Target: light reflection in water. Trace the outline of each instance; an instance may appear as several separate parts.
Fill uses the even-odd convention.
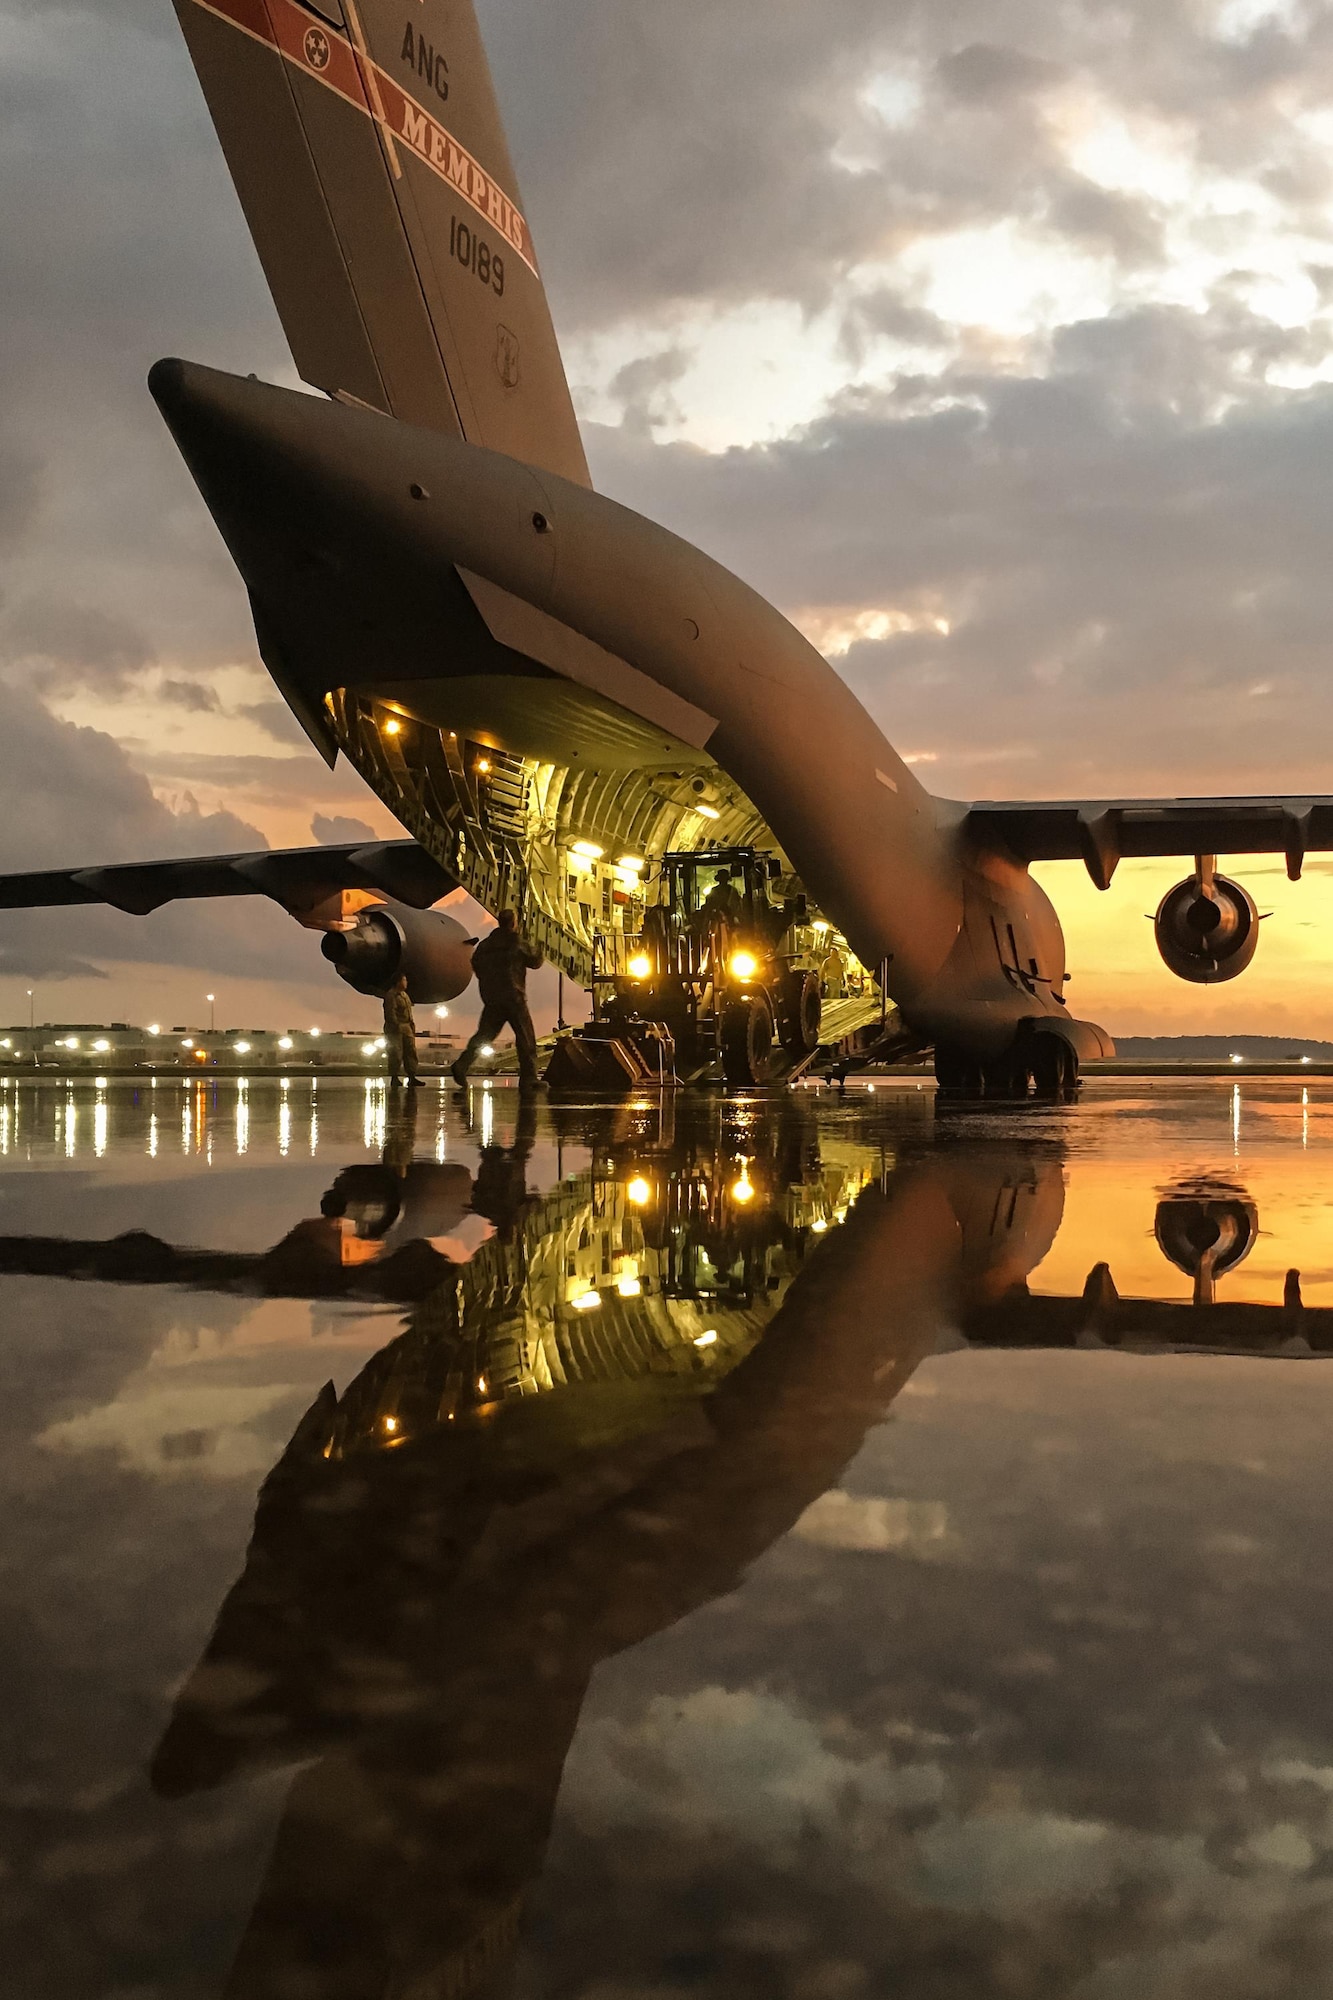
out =
[[[93,1129],[94,1151],[95,1157],[99,1159],[105,1157],[108,1140],[108,1107],[105,1087],[98,1089],[94,1107]]]
[[[67,1158],[74,1157],[77,1138],[77,1111],[74,1097],[72,1091],[66,1102],[65,1113],[65,1154]]]
[[[248,1080],[241,1078],[237,1084],[237,1100],[235,1114],[235,1149],[238,1156],[244,1155],[249,1150],[250,1117]]]
[[[150,1158],[157,1158],[159,1149],[158,1128],[158,1120],[156,1114],[152,1113],[149,1120],[149,1133],[147,1150]]]

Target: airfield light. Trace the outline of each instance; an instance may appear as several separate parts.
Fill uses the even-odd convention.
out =
[[[99,1076],[94,1079],[95,1085],[98,1089],[106,1089],[108,1080],[105,1076]]]
[[[492,1045],[483,1045],[480,1051],[481,1056],[488,1058],[494,1056],[494,1049]]]
[[[158,1036],[161,1032],[160,1024],[150,1024],[146,1032],[151,1036]]]
[[[375,1049],[379,1051],[384,1051],[387,1045],[386,1038],[381,1036],[375,1040],[374,1045]]]
[[[316,1026],[312,1026],[309,1032],[312,1038],[319,1038],[321,1032],[320,1028]]]
[[[197,1049],[194,1053],[194,1058],[196,1061],[203,1062],[207,1060],[207,1052],[203,1049]]]
[[[105,1038],[99,1038],[94,1042],[93,1047],[96,1052],[106,1052],[110,1050],[111,1044],[109,1040]]]
[[[602,858],[604,851],[602,847],[590,841],[580,840],[571,844],[571,852],[578,857],[588,860],[596,860]]]
[[[1243,1063],[1244,1059],[1243,1055],[1238,1053],[1231,1053],[1230,1060],[1233,1065],[1238,1065]]]
[[[448,1018],[449,1011],[447,1005],[439,1005],[434,1010],[437,1018],[442,1019]]]
[[[373,1057],[376,1053],[376,1043],[372,1041],[362,1044],[362,1054],[367,1057]]]
[[[636,1176],[627,1183],[626,1192],[627,1199],[634,1205],[640,1207],[646,1206],[650,1202],[652,1190],[646,1179],[641,1176]]]
[[[693,1344],[701,1348],[711,1346],[717,1342],[718,1336],[716,1329],[707,1329],[696,1338]]]
[[[1300,1058],[1302,1065],[1308,1065],[1312,1063],[1312,1057],[1307,1054]]]
[[[637,980],[645,980],[649,978],[652,972],[652,962],[648,955],[640,953],[630,959],[628,963],[628,971],[630,976]]]
[[[751,980],[758,971],[758,961],[752,952],[742,950],[733,954],[729,963],[729,971],[734,978],[743,981]]]
[[[642,1291],[641,1282],[637,1275],[626,1273],[617,1279],[617,1293],[623,1298],[632,1298],[640,1296]]]
[[[10,1038],[5,1038],[0,1041],[0,1048],[8,1049],[12,1046]]]
[[[72,1036],[64,1039],[61,1045],[70,1050],[76,1050],[79,1046],[78,1038]]]
[[[281,1050],[289,1050],[294,1046],[292,1036],[284,1036],[279,1039],[278,1046]]]
[[[235,1052],[242,1054],[250,1052],[251,1044],[246,1040],[238,1040],[234,1045]]]
[[[193,1038],[187,1037],[182,1039],[181,1044],[182,1048],[191,1049],[194,1047],[194,1043]]]
[[[571,1303],[576,1310],[583,1311],[591,1310],[600,1306],[602,1301],[600,1292],[594,1289],[590,1289],[572,1298]]]
[[[714,822],[720,818],[720,813],[718,809],[709,805],[697,802],[694,809],[699,816]]]

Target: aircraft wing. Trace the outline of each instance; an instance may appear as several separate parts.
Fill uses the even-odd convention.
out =
[[[145,915],[172,900],[265,894],[294,914],[306,911],[345,887],[375,891],[417,908],[427,908],[459,885],[415,840],[346,844],[0,875],[0,910],[105,903],[132,915]]]
[[[1289,878],[1299,879],[1307,852],[1333,850],[1333,797],[1321,796],[1058,801],[981,802],[970,805],[963,823],[967,833],[985,847],[1007,851],[1025,862],[1065,859],[1082,859],[1096,887],[1106,889],[1121,858],[1270,853],[1284,854]]]

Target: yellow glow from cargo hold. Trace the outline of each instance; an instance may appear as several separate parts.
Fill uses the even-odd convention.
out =
[[[758,969],[758,962],[755,956],[747,951],[738,951],[732,955],[729,966],[732,977],[745,981],[754,977]]]
[[[631,874],[637,874],[643,871],[645,864],[643,859],[627,855],[619,858],[616,865],[620,869]]]
[[[627,1184],[626,1191],[627,1198],[633,1205],[642,1207],[648,1204],[651,1199],[651,1186],[642,1176],[636,1176]]]
[[[387,1416],[383,1420],[383,1426],[385,1430],[391,1433],[397,1430],[398,1426],[398,1421],[395,1417]]]
[[[604,851],[601,847],[591,841],[581,840],[571,844],[571,853],[587,860],[596,860],[602,858]]]
[[[811,1224],[812,1231],[816,1233],[821,1233],[826,1231],[829,1225],[827,1219],[823,1217],[818,1217]]]
[[[650,959],[647,955],[640,953],[630,959],[628,965],[629,976],[637,980],[646,980],[652,973],[652,964]]]
[[[718,1335],[716,1330],[710,1329],[705,1331],[695,1339],[693,1344],[701,1348],[717,1343]]]
[[[590,1289],[574,1297],[570,1302],[575,1309],[581,1311],[593,1310],[602,1304],[601,1294],[596,1290]]]
[[[634,1298],[640,1296],[642,1291],[641,1281],[636,1275],[624,1274],[617,1281],[617,1293],[623,1298]]]
[[[492,767],[490,761],[485,758],[479,758],[474,767],[475,771],[479,774],[484,775],[489,773]]]
[[[694,809],[699,816],[714,822],[720,818],[720,811],[713,806],[697,802]]]
[[[395,736],[401,732],[401,723],[395,718],[391,717],[383,723],[383,733],[389,736]]]
[[[731,1189],[731,1195],[733,1200],[742,1205],[747,1204],[754,1198],[755,1189],[743,1170],[741,1175],[733,1185]]]

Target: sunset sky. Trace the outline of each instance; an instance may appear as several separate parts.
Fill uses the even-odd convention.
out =
[[[1333,789],[1333,9],[1260,0],[959,0],[948,8],[902,0],[482,0],[479,9],[597,485],[696,541],[774,599],[832,660],[933,791],[963,799]],[[0,868],[55,866],[396,831],[354,773],[323,769],[257,663],[243,590],[143,385],[151,361],[168,352],[285,382],[293,370],[168,0],[0,1],[0,683]],[[198,1018],[208,989],[230,1022],[360,1024],[371,1010],[324,972],[314,941],[261,901],[173,908],[142,924],[100,910],[0,918],[0,1017],[82,1019]],[[1067,922],[1075,1009],[1122,1034],[1203,1029],[1333,1034],[1333,860],[1293,887],[1271,859],[1234,866],[1270,917],[1253,971],[1233,986],[1201,991],[1167,976],[1145,921],[1179,865],[1125,864],[1104,897],[1070,864],[1040,871]]]

